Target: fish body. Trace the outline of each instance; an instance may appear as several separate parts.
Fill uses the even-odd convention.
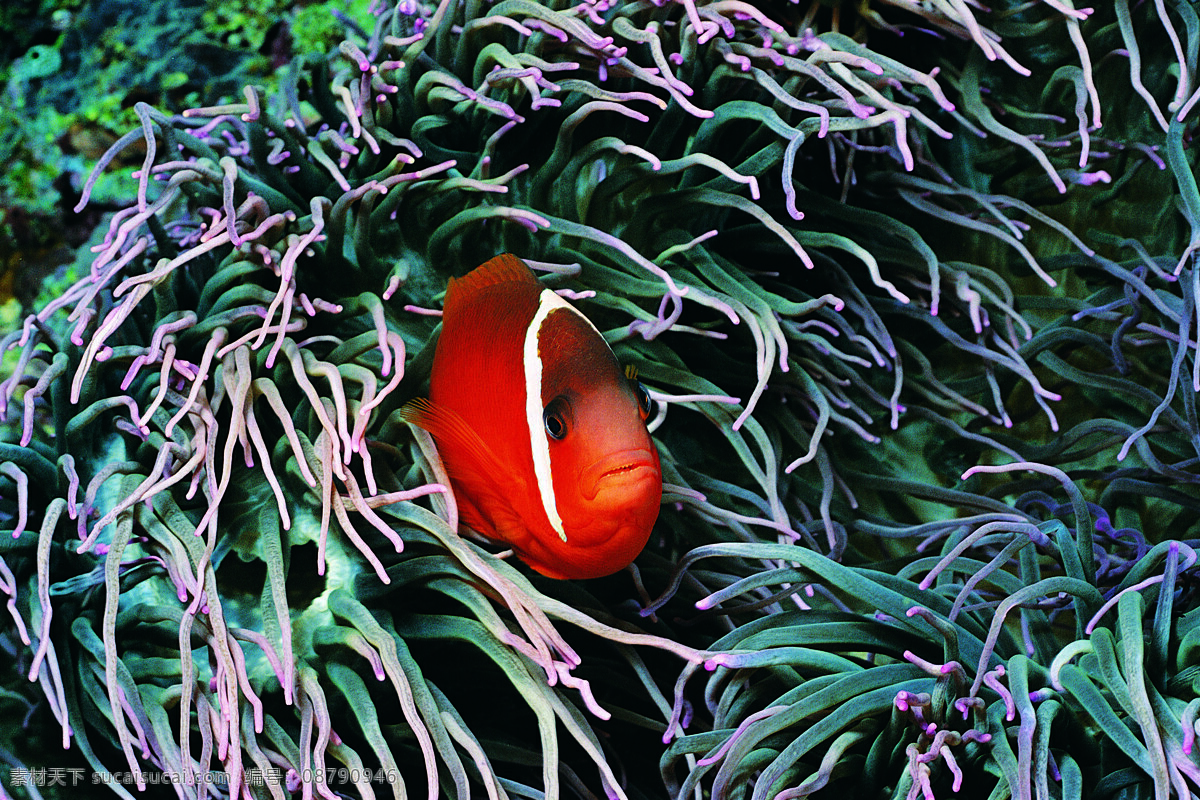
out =
[[[608,575],[630,564],[645,545],[658,514],[662,490],[659,456],[645,426],[650,401],[641,385],[625,375],[607,343],[582,313],[541,284],[520,258],[507,254],[494,258],[461,279],[451,279],[444,306],[442,330],[433,361],[429,401],[416,401],[405,409],[405,418],[432,433],[451,480],[463,524],[486,536],[507,544],[531,567],[552,578],[587,578]]]

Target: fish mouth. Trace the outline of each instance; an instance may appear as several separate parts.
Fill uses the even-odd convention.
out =
[[[643,448],[620,451],[610,454],[594,464],[583,473],[581,484],[584,489],[584,497],[588,500],[594,500],[604,487],[631,486],[646,480],[660,478],[660,470],[653,453]]]

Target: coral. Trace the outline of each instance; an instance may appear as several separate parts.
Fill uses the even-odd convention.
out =
[[[234,100],[249,79],[276,85],[276,68],[290,59],[288,28],[301,16],[322,32],[297,43],[329,49],[321,37],[343,36],[357,18],[370,18],[363,4],[319,3],[295,10],[292,3],[247,3],[242,6],[218,3],[81,2],[77,0],[46,0],[25,4],[7,4],[0,12],[0,29],[10,33],[0,47],[0,79],[5,101],[0,110],[0,157],[7,167],[0,191],[0,263],[26,312],[31,310],[37,282],[47,273],[80,277],[68,252],[87,240],[105,212],[121,208],[133,199],[125,182],[107,174],[93,187],[93,202],[80,214],[71,213],[89,166],[137,120],[134,107],[140,100],[175,114],[187,107]],[[140,160],[140,155],[129,153],[129,165]]]
[[[100,775],[129,769],[139,790],[172,775],[182,797],[558,796],[791,798],[835,790],[866,797],[1073,797],[1198,792],[1195,553],[1200,424],[1196,412],[1200,205],[1191,150],[1200,24],[1188,3],[1078,9],[1061,0],[983,8],[963,3],[760,4],[732,0],[562,4],[400,1],[374,4],[375,29],[327,54],[297,56],[277,90],[248,86],[241,101],[169,113],[138,102],[136,126],[103,155],[93,176],[141,142],[128,207],[116,213],[86,275],[2,340],[17,362],[0,388],[0,575],[3,703],[31,735],[0,743],[11,782],[24,788],[51,739]],[[444,282],[503,250],[518,253],[585,312],[650,390],[664,475],[664,508],[650,543],[629,572],[592,582],[549,582],[457,530],[457,511],[433,442],[396,413],[427,378]]]

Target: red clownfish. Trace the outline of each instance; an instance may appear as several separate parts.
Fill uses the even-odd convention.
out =
[[[437,443],[451,480],[463,524],[484,535],[507,544],[532,568],[552,578],[575,579],[605,576],[628,566],[643,548],[659,512],[662,490],[660,459],[644,423],[651,407],[647,390],[624,372],[605,340],[584,315],[540,282],[523,261],[511,254],[496,256],[461,279],[450,279],[444,305],[442,328],[432,367],[430,398],[408,404],[403,418],[429,431]]]

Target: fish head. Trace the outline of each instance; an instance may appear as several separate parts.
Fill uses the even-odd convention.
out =
[[[555,573],[567,577],[596,577],[616,572],[632,562],[644,547],[659,512],[662,493],[661,467],[658,453],[644,423],[649,412],[649,396],[641,385],[622,376],[617,380],[590,382],[551,398],[544,411],[557,509],[561,518],[562,536],[541,542],[552,553]],[[526,558],[537,569],[540,565]]]

